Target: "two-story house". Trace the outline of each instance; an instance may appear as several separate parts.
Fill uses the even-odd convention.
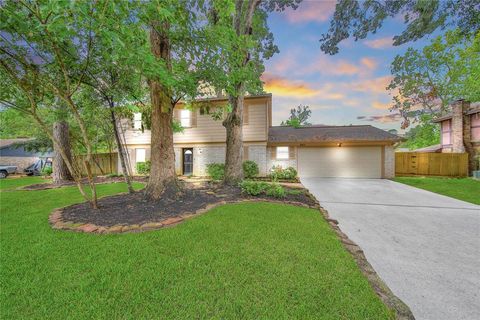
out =
[[[267,175],[271,168],[278,165],[285,167],[291,166],[297,169],[300,177],[347,177],[370,178],[389,178],[394,176],[394,155],[393,146],[400,138],[383,130],[370,126],[313,126],[298,128],[279,126],[272,126],[272,94],[246,96],[245,100],[243,132],[244,150],[244,160],[254,160],[258,165],[261,177]],[[220,107],[225,106],[229,101],[225,98],[199,99],[204,107],[189,110],[181,103],[175,107],[174,117],[184,128],[183,132],[174,134],[174,145],[177,175],[186,175],[205,176],[208,163],[221,163],[225,162],[226,142],[226,132],[221,120],[215,120],[212,115]],[[125,144],[128,150],[131,169],[135,172],[136,163],[150,160],[150,132],[142,129],[140,114],[135,116],[133,121],[123,121],[125,136]]]

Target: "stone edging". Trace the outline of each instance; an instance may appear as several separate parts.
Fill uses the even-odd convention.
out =
[[[370,284],[376,293],[385,304],[395,312],[395,318],[401,320],[415,320],[415,318],[409,307],[399,298],[394,294],[376,272],[366,258],[363,251],[356,243],[349,239],[347,235],[339,228],[337,220],[330,218],[327,210],[323,208],[313,195],[306,189],[308,196],[315,200],[318,209],[334,231],[344,247],[353,257],[361,271],[368,280]]]
[[[311,192],[306,188],[306,195],[314,201],[315,205],[311,206],[303,203],[290,201],[282,201],[270,199],[244,199],[236,201],[220,201],[215,203],[209,204],[205,207],[197,210],[193,213],[189,212],[179,216],[170,218],[157,222],[151,222],[140,225],[115,225],[111,227],[107,227],[90,224],[74,223],[67,221],[63,221],[62,216],[63,208],[55,209],[49,217],[49,222],[54,229],[68,230],[70,231],[103,234],[128,233],[148,231],[174,226],[179,224],[188,219],[202,214],[222,205],[234,203],[257,202],[265,202],[294,205],[319,210],[323,217],[334,231],[344,247],[353,257],[361,271],[365,276],[376,293],[385,304],[395,312],[396,319],[403,320],[413,320],[415,319],[411,311],[407,305],[393,293],[379,276],[367,260],[362,249],[345,234],[341,230],[338,226],[338,221],[330,218],[327,210],[323,208]]]
[[[56,209],[49,215],[49,222],[52,226],[53,229],[65,230],[70,231],[101,234],[136,232],[140,232],[160,229],[177,225],[185,220],[205,213],[219,206],[232,203],[253,202],[268,202],[293,205],[316,209],[319,209],[319,206],[310,206],[303,203],[290,201],[280,201],[265,199],[241,199],[243,200],[231,201],[221,201],[210,204],[203,208],[199,209],[194,212],[188,212],[178,216],[169,218],[156,222],[149,222],[139,225],[140,224],[126,225],[116,225],[109,227],[101,226],[90,223],[74,223],[70,221],[64,221],[62,216],[63,208]]]

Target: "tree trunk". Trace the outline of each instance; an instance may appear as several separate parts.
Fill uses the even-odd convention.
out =
[[[175,194],[180,191],[175,172],[175,158],[173,144],[173,130],[172,125],[173,107],[171,103],[171,97],[170,90],[164,86],[156,79],[149,79],[150,95],[152,108],[151,125],[151,167],[149,181],[145,193],[146,197],[150,199],[159,199],[165,191]],[[151,51],[157,59],[161,59],[165,61],[168,69],[172,70],[170,61],[171,57],[169,38],[165,31],[169,28],[168,23],[163,23],[153,22],[150,32],[150,37]]]
[[[121,142],[119,133],[118,131],[117,122],[114,110],[112,105],[110,105],[110,110],[111,122],[113,127],[116,145],[117,145],[118,153],[120,160],[121,165],[124,178],[128,188],[128,191],[131,195],[134,191],[129,174],[128,170],[127,172],[127,167],[125,159],[126,157],[125,153],[125,149]]]
[[[223,121],[223,125],[226,129],[226,153],[225,172],[224,183],[231,185],[235,185],[243,179],[243,170],[242,166],[243,152],[243,113],[244,95],[240,94],[238,97],[229,96],[229,101],[232,107],[232,111],[228,114],[227,118]]]
[[[73,180],[72,174],[68,169],[67,165],[60,154],[59,147],[54,144],[54,151],[55,155],[53,161],[53,168],[52,176],[54,184],[60,184],[69,181]],[[60,148],[64,150],[70,162],[72,162],[71,149],[70,143],[69,128],[68,122],[61,120],[63,121],[56,121],[53,125],[53,135],[60,144]]]

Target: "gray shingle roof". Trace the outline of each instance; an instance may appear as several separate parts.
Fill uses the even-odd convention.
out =
[[[353,125],[349,126],[312,126],[297,128],[282,126],[269,127],[268,143],[297,143],[320,142],[345,142],[349,141],[368,142],[390,141],[394,142],[403,140],[398,136],[369,125]]]

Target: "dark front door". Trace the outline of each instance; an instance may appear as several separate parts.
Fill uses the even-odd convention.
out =
[[[191,148],[186,148],[184,149],[183,150],[183,175],[192,175],[193,171],[193,149]]]

